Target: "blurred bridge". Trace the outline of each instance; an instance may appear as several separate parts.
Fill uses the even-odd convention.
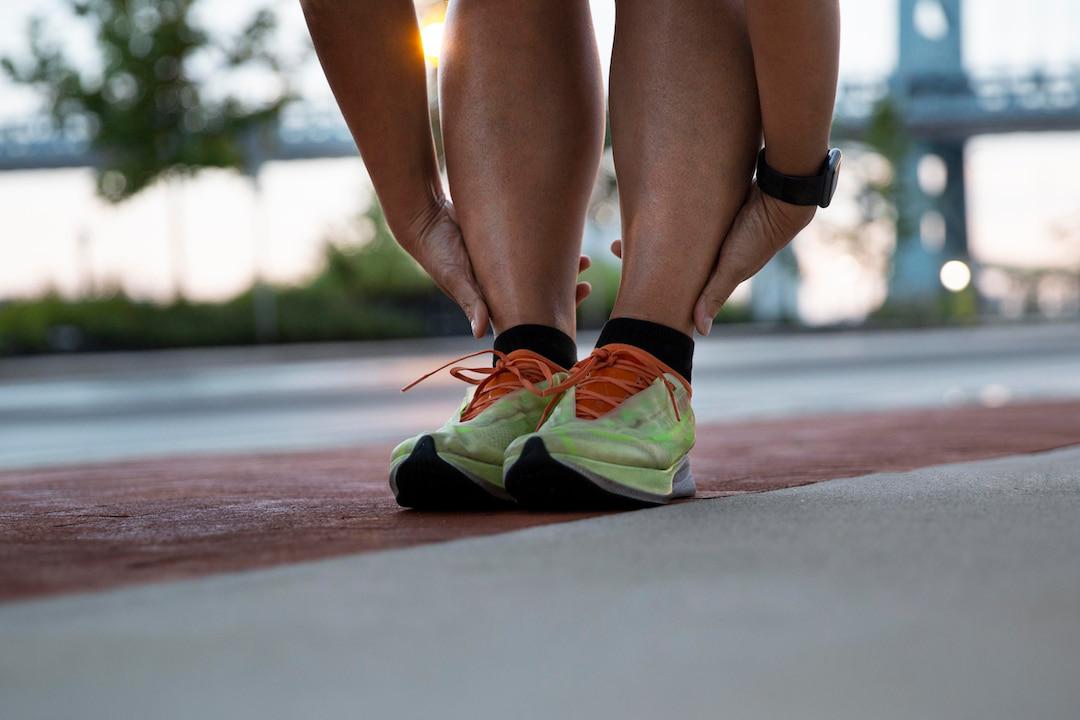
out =
[[[0,170],[49,169],[92,166],[97,162],[89,146],[89,126],[84,122],[74,121],[58,128],[49,116],[35,116],[0,126]],[[311,103],[295,103],[284,110],[273,134],[273,141],[268,144],[270,151],[264,160],[289,160],[356,156],[356,147],[338,110],[331,102],[321,104]]]
[[[924,299],[939,293],[938,270],[946,260],[967,257],[966,209],[963,166],[965,141],[973,135],[1022,131],[1080,130],[1080,69],[972,75],[962,65],[961,0],[899,0],[899,62],[893,76],[876,81],[842,84],[837,99],[835,136],[856,140],[866,131],[880,102],[888,98],[894,105],[912,144],[898,178],[903,187],[901,212],[907,219],[907,236],[900,238],[890,292],[893,299]],[[57,129],[48,117],[34,117],[0,127],[0,170],[77,167],[96,163],[88,147],[88,126],[79,122]],[[266,157],[256,159],[256,167],[260,161],[354,156],[356,149],[337,109],[331,104],[294,104],[283,113]],[[942,180],[930,189],[919,183],[919,166],[928,162],[937,166]]]
[[[855,140],[864,135],[882,101],[893,101],[912,146],[899,175],[901,212],[907,219],[908,236],[900,241],[890,288],[890,298],[896,300],[925,298],[939,291],[937,277],[940,266],[949,259],[967,259],[967,226],[964,176],[965,141],[972,136],[1016,132],[1070,131],[1080,129],[1080,69],[970,75],[955,68],[953,72],[899,72],[887,81],[842,84],[838,94],[833,136]],[[934,190],[919,181],[919,166],[928,159],[944,170],[943,181]]]
[[[914,139],[937,140],[964,139],[974,135],[1019,132],[1059,131],[1080,129],[1080,68],[1050,72],[1038,70],[1017,73],[927,75],[870,82],[842,83],[838,92],[834,133],[840,137],[858,137],[863,133],[879,103],[891,97],[898,103],[907,131]]]
[[[900,212],[904,218],[890,285],[890,298],[895,301],[920,300],[939,294],[938,271],[947,260],[968,258],[964,154],[966,139],[976,135],[1025,131],[1036,132],[1080,129],[1080,69],[1016,73],[972,74],[963,68],[961,0],[899,0],[899,61],[893,76],[880,82],[846,84],[838,92],[835,135],[858,138],[867,128],[880,101],[891,100],[912,143],[898,175]],[[920,182],[919,167],[928,163],[938,169],[939,183]]]

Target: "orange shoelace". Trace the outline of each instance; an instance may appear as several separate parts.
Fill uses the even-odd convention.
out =
[[[596,419],[617,407],[629,397],[649,387],[657,378],[661,378],[672,404],[677,421],[681,419],[677,400],[674,393],[675,385],[667,377],[667,373],[676,376],[689,394],[691,390],[690,384],[672,369],[644,350],[630,345],[610,344],[595,350],[585,359],[575,365],[566,379],[544,391],[544,395],[557,394],[575,386],[576,416],[583,419]],[[542,425],[559,400],[557,395],[548,406],[541,420]]]
[[[462,381],[477,386],[470,403],[462,412],[460,420],[465,421],[474,418],[503,396],[523,388],[540,397],[550,394],[554,373],[564,370],[535,353],[527,350],[518,350],[508,354],[492,349],[463,355],[424,375],[401,389],[404,392],[454,364],[480,355],[491,354],[497,359],[491,367],[452,367],[449,374]],[[542,389],[537,385],[545,381],[550,386]],[[471,373],[479,377],[470,376],[465,373]]]

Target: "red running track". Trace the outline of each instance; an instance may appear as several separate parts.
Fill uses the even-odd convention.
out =
[[[0,599],[15,599],[246,569],[486,535],[587,517],[597,513],[543,514],[512,511],[478,513],[421,513],[399,509],[386,486],[387,447],[325,452],[170,458],[0,473]],[[773,490],[830,479],[1046,450],[1080,443],[1080,401],[1005,406],[821,416],[700,426],[692,463],[702,499]]]

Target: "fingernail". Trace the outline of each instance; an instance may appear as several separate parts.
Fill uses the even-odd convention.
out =
[[[709,335],[711,331],[713,324],[713,318],[707,316],[704,320],[703,324],[704,328],[704,335]]]

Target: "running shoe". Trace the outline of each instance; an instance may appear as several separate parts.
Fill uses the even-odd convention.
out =
[[[509,444],[504,458],[504,488],[521,505],[538,509],[594,508],[660,504],[695,494],[688,456],[695,440],[695,422],[690,403],[691,389],[688,381],[648,352],[627,344],[607,344],[574,366],[565,380],[548,388],[547,394],[554,395],[550,414],[536,432],[524,434]]]
[[[517,350],[507,354],[494,350],[486,350],[458,358],[411,383],[404,391],[453,364],[486,353],[495,354],[495,364],[488,367],[454,367],[449,371],[454,377],[472,385],[457,412],[438,430],[411,438],[399,444],[392,452],[389,482],[399,505],[417,509],[462,509],[495,506],[513,501],[503,487],[503,459],[507,446],[516,438],[537,429],[548,402],[543,393],[566,377],[566,370],[530,350]]]

